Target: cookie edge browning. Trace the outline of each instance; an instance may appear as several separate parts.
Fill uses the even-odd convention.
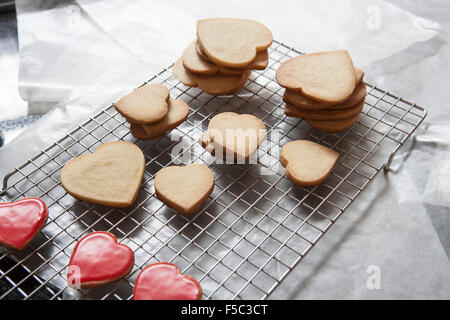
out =
[[[305,119],[310,126],[318,130],[323,131],[329,133],[339,132],[344,131],[350,128],[358,120],[360,113],[359,113],[354,116],[350,118],[346,119],[338,120],[317,120]]]
[[[168,110],[168,102],[170,99],[170,93],[168,89],[163,85],[158,83],[155,83],[151,84],[147,84],[136,89],[121,98],[117,101],[113,103],[113,105],[117,112],[123,116],[129,122],[131,122],[139,124],[151,124],[160,121],[167,114]],[[164,110],[165,108],[165,114],[163,111],[163,115],[159,118],[155,118],[155,119],[151,121],[147,120],[142,120],[141,118],[137,117],[131,116],[125,112],[123,112],[121,105],[120,107],[121,101],[123,104],[123,99],[132,94],[136,94],[136,92],[143,88],[147,86],[156,86],[156,85],[162,88],[165,88],[167,92],[167,96],[165,100],[166,104]]]
[[[182,215],[187,216],[194,214],[200,211],[202,206],[206,201],[211,193],[213,192],[215,185],[215,178],[213,172],[206,166],[202,164],[190,164],[186,166],[168,166],[161,169],[158,172],[155,176],[154,180],[155,192],[158,198],[165,204],[169,207],[174,210],[178,213]],[[156,185],[157,184],[156,180],[159,173],[168,168],[175,167],[184,168],[193,165],[202,166],[208,170],[212,177],[212,181],[211,185],[209,189],[201,199],[189,208],[184,208],[173,202],[160,193]]]
[[[319,113],[311,110],[307,110],[296,107],[289,103],[286,103],[284,110],[285,116],[321,121],[325,121],[344,120],[352,118],[357,114],[360,114],[363,109],[364,101],[361,101],[348,108],[344,109],[338,109],[341,113],[332,112],[335,110],[331,110],[329,114],[326,110],[320,110],[323,111]],[[347,113],[343,112],[346,111]]]
[[[218,65],[231,68],[238,68],[245,67],[251,64],[255,60],[258,53],[268,49],[272,45],[273,41],[273,35],[270,29],[265,25],[258,21],[250,19],[236,18],[208,18],[204,19],[197,20],[196,28],[197,40],[199,43],[200,47],[203,52],[208,58],[212,62]],[[203,23],[212,20],[236,20],[252,22],[257,24],[263,27],[270,35],[270,43],[259,46],[255,46],[255,51],[252,58],[248,61],[239,63],[235,63],[226,61],[222,61],[217,58],[213,57],[208,51],[202,43],[199,29],[199,25]]]
[[[316,101],[315,101],[305,96],[303,97],[310,100],[310,104],[305,104],[307,103],[301,105],[296,102],[292,96],[293,95],[302,95],[302,93],[293,91],[287,88],[284,93],[282,98],[285,103],[288,103],[298,108],[312,111],[331,110],[345,109],[350,108],[361,101],[365,99],[367,93],[367,89],[366,85],[362,82],[358,83],[355,88],[352,94],[347,100],[340,104],[328,104]],[[357,98],[360,94],[359,100],[352,101],[350,100],[355,99],[355,94]]]
[[[128,269],[120,276],[106,280],[102,281],[94,281],[86,282],[83,284],[80,280],[80,289],[87,289],[115,282],[127,276],[132,270],[134,266],[135,260],[135,256],[133,250],[129,247],[125,245],[118,242],[116,236],[110,232],[104,231],[94,231],[80,238],[74,248],[71,255],[68,266],[70,266],[72,259],[74,253],[77,248],[79,243],[85,238],[95,233],[99,233],[108,234],[108,236],[111,236],[118,245],[123,246],[130,250],[132,254],[132,260]],[[67,272],[67,286],[71,288],[75,288],[69,284],[69,275]]]
[[[145,157],[141,149],[133,143],[126,141],[119,140],[119,141],[106,142],[100,146],[93,152],[89,154],[84,154],[73,158],[66,162],[63,167],[60,174],[61,185],[65,190],[68,193],[73,197],[78,200],[89,203],[94,204],[110,207],[117,208],[124,208],[132,206],[135,202],[139,193],[141,187],[142,181],[145,171]],[[143,164],[140,177],[140,184],[130,202],[124,203],[125,202],[103,201],[105,202],[92,201],[92,198],[88,198],[83,196],[80,196],[68,190],[64,184],[64,168],[71,163],[78,160],[78,159],[82,159],[91,156],[101,148],[108,144],[112,144],[123,143],[132,145],[140,151],[140,155],[142,156]]]
[[[211,76],[219,74],[219,66],[215,65],[215,64],[205,59],[199,54],[195,48],[197,42],[198,41],[194,40],[185,48],[182,54],[181,58],[184,68],[188,71],[196,75],[205,76]],[[187,61],[189,61],[186,57],[187,55],[192,54],[190,51],[194,50],[197,55],[199,60],[206,64],[204,65],[210,67],[207,70],[205,66],[205,71],[193,70],[195,69],[191,67]]]
[[[203,91],[211,95],[217,96],[226,95],[232,94],[238,91],[245,86],[246,83],[250,76],[251,72],[251,70],[247,70],[249,71],[243,73],[240,77],[240,81],[238,82],[227,90],[217,91],[205,90],[204,87],[201,82],[198,82],[198,87]],[[240,76],[229,76],[219,75],[219,77],[238,77]]]
[[[280,151],[280,162],[285,169],[285,173],[289,180],[295,184],[303,187],[316,186],[320,184],[327,179],[333,169],[335,168],[339,158],[339,153],[334,150],[308,140],[293,140],[295,141],[291,141],[284,145]],[[298,142],[299,141],[308,141],[308,143],[312,143],[316,144],[333,152],[336,156],[336,157],[329,171],[320,179],[314,181],[306,182],[301,181],[295,178],[291,173],[289,169],[289,161],[283,154],[283,148],[292,143]]]
[[[190,72],[184,67],[183,63],[181,58],[178,58],[172,68],[172,73],[174,77],[184,85],[190,87],[197,87],[208,94],[216,96],[232,94],[236,92],[242,88],[246,83],[251,73],[251,69],[241,75],[227,76],[223,75],[203,76],[197,75]],[[201,84],[206,79],[211,77],[233,78],[240,79],[233,85],[226,89],[228,90],[217,91],[205,90],[205,86]]]
[[[45,217],[43,220],[42,224],[24,245],[20,247],[13,246],[5,242],[0,239],[0,245],[2,245],[8,248],[20,251],[26,249],[28,246],[36,236],[42,229],[46,224],[48,219],[48,210],[47,206],[43,200],[39,198],[35,197],[26,197],[16,201],[10,202],[4,202],[0,203],[3,205],[12,204],[22,201],[33,199],[38,201],[43,204]]]
[[[199,282],[193,277],[182,273],[178,266],[172,263],[168,262],[157,262],[152,264],[151,264],[146,267],[141,271],[137,277],[135,282],[135,286],[133,289],[133,299],[134,301],[136,286],[137,288],[136,283],[137,283],[141,275],[147,269],[153,266],[162,264],[167,265],[173,266],[175,267],[177,272],[184,277],[191,280],[196,283],[196,285],[199,290],[199,292],[195,300],[201,300],[201,298],[203,294],[203,290]]]
[[[364,75],[365,77],[365,72],[361,69],[357,67],[353,67],[355,68],[355,86],[357,86],[361,83],[363,83]]]

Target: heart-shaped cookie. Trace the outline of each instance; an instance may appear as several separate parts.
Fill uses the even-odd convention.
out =
[[[212,95],[221,95],[230,94],[235,92],[244,86],[252,71],[247,71],[241,74],[243,75],[227,76],[222,75],[206,76],[200,76],[192,73],[185,69],[182,59],[178,59],[173,66],[173,75],[186,86],[194,87],[198,87],[204,91]]]
[[[131,133],[135,138],[143,140],[147,140],[154,139],[163,135],[168,131],[171,130],[179,125],[187,119],[189,112],[189,107],[184,101],[179,99],[169,100],[169,110],[167,114],[161,121],[154,124],[148,125],[143,125],[135,124],[131,123],[130,128]]]
[[[283,96],[283,101],[287,103],[291,104],[299,108],[317,111],[324,110],[331,110],[345,109],[350,107],[364,100],[366,95],[366,86],[364,83],[360,83],[355,89],[351,96],[343,103],[335,105],[332,105],[320,102],[315,101],[306,97],[300,93],[287,89]]]
[[[140,148],[129,142],[123,141],[107,142],[99,147],[94,153],[82,155],[68,161],[64,166],[61,172],[61,183],[65,190],[75,198],[88,202],[114,207],[127,207],[133,205],[135,201],[140,187],[144,172],[145,162],[144,156]]]
[[[44,202],[37,198],[25,198],[14,202],[0,203],[0,243],[13,249],[22,250],[27,246],[44,225],[48,216],[47,208]]]
[[[193,164],[182,167],[180,166],[171,166],[163,168],[156,174],[154,183],[156,195],[160,200],[179,213],[186,215],[198,212],[203,204],[214,189],[214,175],[209,168],[201,164]]]
[[[106,232],[93,232],[83,237],[76,245],[74,249],[69,263],[67,279],[68,286],[78,288],[88,288],[116,281],[128,274],[132,270],[134,263],[134,253],[128,246],[118,243],[116,238],[113,234]]]
[[[342,103],[348,99],[354,91],[356,83],[356,75],[352,60],[348,52],[343,50],[337,51],[320,52],[302,55],[292,58],[283,63],[278,69],[276,73],[276,79],[279,84],[284,87],[301,93],[305,96],[314,100],[330,104],[337,104]]]
[[[266,134],[266,129],[264,123],[258,118],[249,114],[239,114],[231,112],[223,112],[213,117],[209,123],[208,129],[203,135],[200,142],[204,148],[217,157],[221,158],[223,155],[227,161],[236,162],[247,161],[256,151]]]
[[[241,67],[249,65],[256,57],[257,53],[265,50],[273,43],[272,34],[268,28],[259,22],[251,20],[234,18],[211,18],[197,21],[197,37],[203,51],[213,63],[229,67]]]
[[[168,112],[168,102],[170,97],[168,89],[164,86],[160,84],[149,84],[141,87],[128,94],[115,103],[114,104],[116,110],[130,122],[138,124],[149,124],[160,121]]]
[[[135,300],[200,300],[202,295],[202,290],[200,285],[194,278],[182,274],[177,266],[169,263],[162,262],[153,264],[145,268],[138,276],[135,283],[133,298]]]
[[[339,155],[337,152],[321,145],[307,140],[297,140],[288,143],[282,147],[280,154],[280,159],[281,163],[286,169],[286,175],[292,182],[301,186],[312,186],[320,184],[326,179],[337,162]]]

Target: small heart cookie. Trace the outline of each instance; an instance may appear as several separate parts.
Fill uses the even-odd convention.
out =
[[[305,96],[314,100],[330,104],[337,104],[342,103],[348,99],[354,91],[356,83],[356,75],[352,60],[348,51],[337,51],[321,52],[302,55],[292,58],[283,63],[278,69],[276,73],[276,79],[279,84],[284,87],[301,93]]]
[[[301,186],[313,186],[322,183],[328,176],[336,164],[339,156],[337,152],[321,145],[307,140],[297,140],[288,143],[282,147],[280,154],[280,162],[286,169],[286,176],[294,183]]]
[[[171,166],[163,168],[156,174],[154,183],[156,195],[160,200],[179,213],[186,215],[198,212],[203,204],[214,189],[214,175],[209,168],[201,164],[193,164],[182,167],[180,166]]]
[[[255,60],[257,53],[265,50],[273,43],[272,34],[268,28],[262,24],[256,21],[244,19],[230,18],[211,18],[197,21],[197,36],[202,50],[213,63],[229,67],[243,67],[248,65]]]
[[[363,109],[364,103],[365,102],[361,102],[353,106],[345,109],[341,109],[333,110],[335,109],[313,110],[307,110],[299,108],[288,103],[285,104],[284,113],[288,116],[293,117],[304,118],[310,120],[339,120],[348,119],[360,114]]]
[[[283,96],[283,101],[290,104],[303,109],[315,110],[328,110],[332,109],[334,110],[341,109],[345,109],[350,107],[364,100],[366,95],[366,86],[364,83],[360,83],[355,89],[351,96],[347,100],[341,104],[333,105],[315,101],[306,97],[300,93],[287,89]]]
[[[0,243],[8,247],[19,250],[24,249],[41,229],[44,225],[48,216],[47,208],[45,204],[41,199],[35,198],[25,198],[14,202],[0,203]]]
[[[250,75],[251,71],[248,71],[238,76],[224,76],[220,75],[210,76],[202,76],[196,75],[186,70],[183,64],[182,59],[178,59],[175,63],[173,67],[173,75],[182,83],[187,86],[194,87],[198,87],[204,91],[212,95],[221,95],[230,94],[235,92],[244,86],[247,80]]]
[[[65,190],[74,197],[83,201],[114,207],[127,207],[133,205],[136,199],[140,187],[144,172],[145,162],[144,156],[140,148],[129,142],[123,141],[107,142],[94,151],[94,153],[82,155],[68,161],[64,166],[61,172],[61,183]]]
[[[306,119],[307,122],[314,128],[322,131],[331,133],[336,132],[338,132],[346,130],[352,126],[357,120],[359,117],[359,113],[351,117],[351,118],[339,120],[318,120]]]
[[[228,72],[233,71],[240,70],[242,73],[242,70],[248,70],[252,69],[259,70],[263,70],[267,67],[268,63],[268,51],[266,50],[264,51],[258,52],[255,59],[248,65],[241,67],[236,67],[232,68],[222,67],[222,71],[224,75]],[[208,62],[212,63],[211,61],[202,50],[201,47],[200,43],[196,40],[195,49],[199,57]]]
[[[131,133],[135,138],[143,140],[147,140],[154,139],[163,135],[167,132],[175,128],[187,119],[189,112],[189,107],[184,101],[179,99],[169,100],[169,109],[167,114],[161,121],[154,124],[148,125],[143,125],[135,124],[131,123],[130,128]]]
[[[164,86],[160,84],[149,84],[141,87],[128,94],[115,103],[114,104],[116,110],[130,122],[138,124],[149,124],[160,121],[168,112],[168,102],[170,97],[168,89]]]
[[[133,295],[133,300],[200,300],[202,295],[202,290],[200,285],[194,278],[182,274],[177,266],[169,263],[162,262],[153,264],[145,268],[138,276],[136,280]]]
[[[266,134],[266,129],[264,123],[258,118],[249,114],[239,114],[231,112],[223,112],[213,117],[209,123],[207,131],[203,135],[200,142],[204,148],[217,157],[226,156],[230,154],[234,155],[232,161],[240,160],[248,161],[251,155],[255,153]]]
[[[119,280],[126,275],[132,270],[134,263],[134,253],[128,246],[118,243],[116,238],[113,234],[106,232],[94,232],[85,236],[76,244],[71,257],[68,268],[67,282],[69,287],[73,287],[90,288]]]

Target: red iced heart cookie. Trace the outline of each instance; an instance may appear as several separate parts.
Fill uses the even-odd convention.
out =
[[[106,232],[93,232],[83,237],[76,245],[69,263],[68,274],[67,278],[68,286],[73,287],[88,288],[116,281],[128,274],[131,271],[134,264],[134,253],[128,246],[118,243],[116,238],[113,234]]]
[[[47,208],[44,202],[37,198],[25,198],[15,202],[7,203],[0,203],[0,243],[9,247],[20,250],[26,247],[43,226],[47,219],[48,215]]]
[[[178,267],[172,264],[162,262],[164,263],[155,263],[145,268],[139,275],[136,280],[134,290],[134,300],[197,300],[201,299],[202,293],[201,286],[194,278],[182,274],[178,268]]]

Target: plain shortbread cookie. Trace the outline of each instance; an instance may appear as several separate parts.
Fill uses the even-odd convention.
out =
[[[74,197],[80,200],[107,206],[116,207],[128,207],[134,204],[140,187],[144,172],[145,164],[145,158],[140,148],[129,142],[123,141],[107,142],[102,145],[91,154],[85,154],[69,160],[64,166],[61,172],[61,183],[65,190]]]
[[[266,129],[263,121],[253,115],[247,114],[239,114],[231,112],[223,112],[213,117],[209,123],[207,131],[202,136],[200,141],[203,147],[213,155],[217,157],[226,156],[228,153],[233,154],[233,160],[242,160],[247,161],[251,155],[255,153],[258,147],[266,135]],[[222,154],[216,154],[220,149]]]
[[[328,176],[336,164],[339,156],[337,152],[321,145],[307,140],[295,140],[297,141],[292,141],[283,146],[280,153],[280,159],[281,163],[286,169],[286,176],[294,183],[301,186],[313,186],[322,183]]]
[[[128,94],[115,103],[114,104],[116,110],[130,122],[141,124],[150,124],[161,120],[166,114],[168,110],[168,102],[170,97],[168,89],[164,86],[160,84],[149,84],[141,87]]]
[[[314,100],[330,104],[337,104],[342,103],[348,99],[354,91],[356,83],[356,75],[352,60],[348,51],[335,51],[321,52],[301,55],[290,59],[283,63],[278,69],[276,73],[276,79],[279,84],[284,87],[301,93],[305,96]]]
[[[272,34],[266,26],[256,21],[244,19],[232,18],[210,18],[197,21],[197,37],[203,51],[211,61],[217,64],[229,67],[241,67],[249,65],[256,57],[257,53],[265,50],[273,43]]]
[[[156,174],[154,183],[156,195],[160,200],[179,213],[185,215],[192,214],[198,212],[203,204],[214,189],[214,174],[209,168],[201,164],[192,164],[183,167],[179,166],[169,166],[162,169]]]

